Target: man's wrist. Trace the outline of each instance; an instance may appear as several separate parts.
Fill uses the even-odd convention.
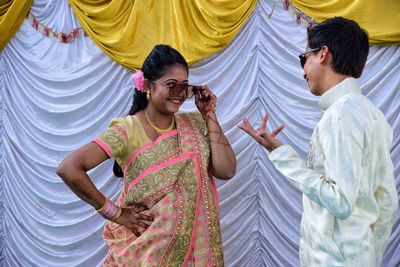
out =
[[[279,147],[283,145],[284,144],[275,144],[273,145],[272,145],[268,147],[267,148],[267,149],[270,153]]]

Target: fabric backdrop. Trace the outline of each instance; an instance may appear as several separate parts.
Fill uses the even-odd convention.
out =
[[[71,5],[85,30],[106,54],[116,61],[130,69],[140,68],[146,56],[157,43],[164,43],[169,44],[181,51],[186,60],[191,64],[221,49],[234,37],[256,6],[257,0],[243,0],[213,1],[203,0],[191,1],[171,0],[167,1],[147,0],[107,0],[99,1],[77,0],[69,0]]]
[[[4,47],[10,40],[18,30],[27,14],[32,4],[32,0],[20,0],[16,1],[10,0],[1,0],[0,3],[0,50],[4,48]]]
[[[31,26],[27,19],[11,41],[0,53],[0,252],[0,266],[98,266],[107,251],[101,233],[105,221],[87,204],[76,197],[54,172],[61,160],[75,149],[89,142],[106,128],[111,118],[126,114],[132,102],[132,74],[106,56],[90,38],[80,38],[68,45],[46,37]],[[243,28],[225,49],[193,65],[190,70],[190,82],[196,84],[208,84],[218,97],[218,117],[237,155],[238,169],[236,176],[227,182],[218,182],[223,240],[226,266],[299,266],[298,253],[300,219],[302,211],[301,194],[274,169],[262,148],[236,126],[245,115],[256,126],[265,112],[271,112],[271,128],[283,123],[287,126],[279,138],[284,142],[292,145],[305,159],[312,130],[319,119],[318,98],[309,94],[297,56],[304,50],[306,43],[305,26],[297,24],[293,14],[284,10],[279,1],[261,0]],[[386,115],[394,131],[392,154],[398,192],[400,188],[400,118],[400,48],[396,46],[371,46],[366,68],[360,80],[363,91]],[[31,11],[41,22],[58,31],[70,32],[79,25],[66,1],[36,0]],[[108,161],[89,173],[95,183],[104,194],[115,200],[122,187],[122,181],[112,175],[112,161]],[[385,254],[383,266],[400,266],[400,220],[399,215]],[[195,110],[194,103],[189,101],[183,105],[182,111]]]
[[[371,44],[400,44],[400,1],[396,0],[327,0],[317,2],[313,0],[290,0],[294,5],[309,16],[320,22],[331,17],[339,15],[356,20],[362,27],[368,29],[369,35],[369,40]]]

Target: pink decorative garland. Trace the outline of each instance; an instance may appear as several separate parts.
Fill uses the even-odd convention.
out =
[[[319,23],[314,19],[308,16],[302,12],[293,4],[288,0],[284,0],[283,2],[283,6],[285,10],[292,12],[296,17],[296,23],[298,24],[302,24],[302,23],[307,25],[307,28],[311,28],[317,24]]]
[[[33,27],[44,35],[50,38],[54,38],[58,39],[61,43],[70,43],[74,41],[79,38],[86,37],[88,36],[86,32],[81,28],[75,28],[72,32],[68,33],[58,32],[53,31],[52,29],[41,23],[35,18],[31,12],[28,13],[28,18],[32,26]],[[296,17],[296,23],[301,24],[303,23],[307,25],[307,28],[310,28],[319,23],[317,21],[303,13],[288,0],[284,0],[283,5],[284,9],[293,13]],[[272,15],[272,11],[270,15]],[[274,4],[275,6],[275,1]]]
[[[55,38],[59,40],[60,42],[65,43],[70,43],[74,41],[79,38],[86,37],[88,36],[86,32],[81,28],[75,28],[72,32],[68,33],[58,32],[53,31],[52,29],[41,23],[35,18],[31,12],[29,12],[28,17],[29,21],[33,27],[44,35],[50,38]]]

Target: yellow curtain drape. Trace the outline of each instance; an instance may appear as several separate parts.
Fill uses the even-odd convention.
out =
[[[245,23],[257,4],[257,0],[119,0],[68,0],[82,26],[89,36],[97,43],[100,48],[114,60],[131,70],[140,68],[146,56],[156,44],[161,43],[169,44],[181,52],[190,65],[225,47]]]
[[[33,1],[31,0],[1,0],[0,3],[0,50],[2,50],[16,33],[22,24],[30,9]]]
[[[340,16],[357,21],[361,27],[368,31],[370,44],[378,44],[383,45],[396,44],[400,44],[400,0],[326,0],[322,1],[308,0],[290,0],[297,8],[307,15],[319,22],[335,16]]]

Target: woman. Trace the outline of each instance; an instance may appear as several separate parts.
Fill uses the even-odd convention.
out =
[[[223,266],[222,244],[219,225],[219,215],[217,193],[213,176],[222,179],[229,179],[235,174],[236,168],[235,156],[217,120],[215,112],[216,98],[206,86],[192,86],[188,84],[188,64],[179,52],[167,45],[156,45],[146,59],[141,70],[137,72],[134,102],[129,116],[113,120],[107,130],[92,142],[74,152],[61,163],[57,172],[67,185],[82,199],[90,204],[104,217],[108,220],[103,235],[109,247],[109,251],[104,262],[104,266]],[[124,175],[124,188],[116,204],[107,199],[93,184],[86,172],[111,157],[115,158],[117,163],[114,167],[114,173]],[[181,104],[191,95],[195,95],[195,102],[200,113],[177,113]]]

